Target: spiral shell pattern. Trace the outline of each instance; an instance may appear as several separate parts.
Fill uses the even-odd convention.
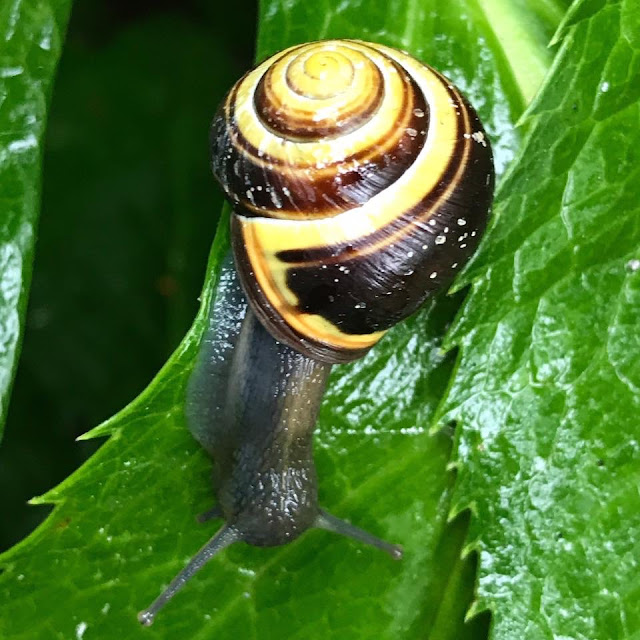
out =
[[[233,204],[232,235],[237,268],[254,311],[273,335],[313,358],[341,363],[361,356],[395,323],[414,312],[430,293],[446,284],[472,253],[485,226],[493,191],[493,165],[490,147],[476,113],[446,78],[404,53],[381,45],[349,40],[337,40],[298,45],[275,55],[244,76],[232,89],[211,125],[212,169]]]

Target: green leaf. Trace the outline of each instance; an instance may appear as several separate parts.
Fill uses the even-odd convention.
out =
[[[184,391],[206,323],[206,312],[215,296],[218,267],[229,244],[224,220],[212,251],[200,313],[187,337],[154,381],[137,400],[91,434],[111,436],[89,463],[37,502],[57,504],[44,526],[1,558],[5,572],[0,578],[0,638],[101,637],[280,638],[483,638],[487,623],[464,628],[463,619],[472,587],[473,561],[458,558],[468,524],[465,515],[449,523],[450,501],[454,475],[448,471],[452,431],[447,425],[436,435],[429,433],[434,413],[449,381],[453,355],[444,355],[439,345],[462,297],[440,297],[407,322],[398,326],[362,361],[335,369],[319,420],[316,448],[321,502],[327,509],[405,547],[405,560],[397,564],[379,552],[316,530],[281,549],[259,549],[237,544],[207,566],[160,616],[151,631],[139,627],[134,614],[148,603],[213,532],[218,524],[196,525],[193,515],[211,507],[210,462],[189,436],[183,420]],[[526,91],[520,67],[528,64],[527,48],[534,42],[536,59],[557,26],[520,4],[521,20],[539,25],[516,59],[509,61],[482,5],[471,0],[423,5],[398,1],[389,6],[372,0],[319,7],[303,1],[262,3],[259,48],[260,57],[298,41],[337,36],[367,38],[409,50],[447,73],[476,104],[493,138],[500,170],[514,157],[519,141],[512,124],[522,115]]]
[[[68,17],[70,3],[65,0],[13,0],[0,4],[0,39],[2,46],[0,53],[0,346],[0,439],[3,431],[12,383],[18,359],[32,269],[33,253],[40,203],[40,176],[41,148],[51,86]]]
[[[640,397],[640,127],[640,25],[637,1],[630,0],[591,2],[576,2],[563,27],[563,46],[544,87],[529,112],[530,132],[519,158],[500,188],[494,225],[466,278],[473,281],[472,293],[450,339],[461,348],[461,357],[442,417],[457,420],[461,427],[457,451],[458,480],[454,500],[457,509],[473,507],[470,547],[480,549],[478,599],[473,610],[492,610],[494,639],[532,638],[621,639],[640,637],[640,580],[638,570],[640,539],[640,429],[638,419]]]

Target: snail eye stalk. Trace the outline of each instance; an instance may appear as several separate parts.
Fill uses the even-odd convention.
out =
[[[403,555],[403,550],[401,546],[389,543],[373,535],[368,532],[353,525],[330,514],[323,510],[321,510],[314,524],[315,527],[341,535],[364,543],[373,546],[386,552],[393,558],[397,560],[401,559]]]
[[[185,568],[173,579],[169,585],[148,608],[138,613],[138,619],[141,624],[149,626],[153,623],[157,614],[174,596],[208,561],[225,548],[241,539],[236,530],[232,527],[225,525],[200,550],[189,562]]]

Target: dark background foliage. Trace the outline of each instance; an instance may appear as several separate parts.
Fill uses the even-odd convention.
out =
[[[25,336],[0,457],[0,484],[3,488],[3,517],[0,521],[0,551],[24,537],[46,515],[47,507],[27,506],[27,500],[59,483],[99,445],[98,441],[75,443],[73,439],[120,409],[144,388],[185,334],[197,310],[197,301],[222,199],[208,171],[207,134],[210,119],[226,88],[253,63],[257,6],[253,0],[238,0],[225,8],[240,17],[236,21],[205,0],[115,0],[88,0],[75,5],[54,88],[48,123],[44,163],[43,202]]]

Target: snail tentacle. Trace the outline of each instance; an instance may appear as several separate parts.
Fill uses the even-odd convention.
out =
[[[174,596],[186,583],[197,572],[213,557],[222,550],[233,543],[240,540],[241,536],[235,528],[224,525],[200,550],[189,562],[185,568],[172,580],[170,584],[149,607],[138,614],[138,619],[141,624],[149,626],[153,623],[157,614]]]
[[[340,519],[325,511],[320,509],[317,517],[314,523],[314,527],[326,530],[356,540],[383,550],[393,558],[397,560],[401,559],[403,555],[403,548],[399,545],[389,543],[358,527],[346,521]]]

